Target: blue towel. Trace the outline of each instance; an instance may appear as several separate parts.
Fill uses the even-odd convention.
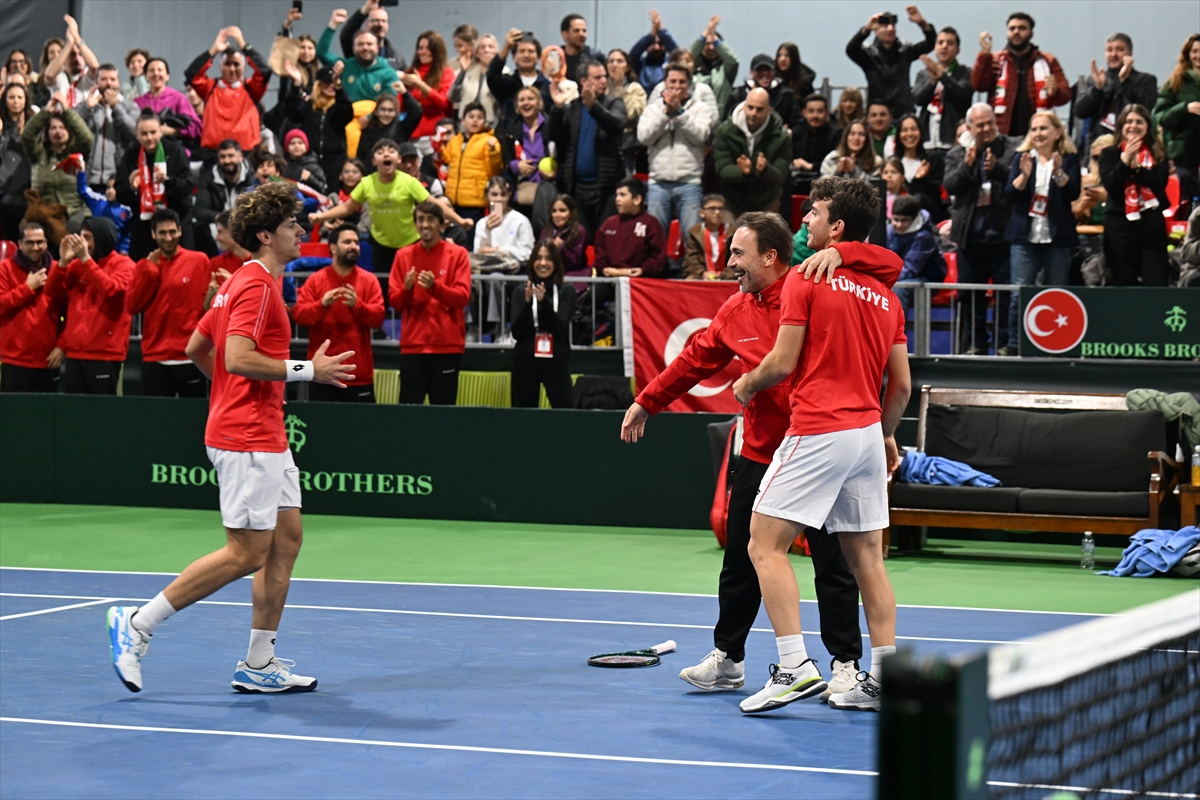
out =
[[[933,457],[914,450],[906,451],[904,459],[898,471],[898,479],[902,482],[954,486],[994,487],[1000,485],[1000,481],[994,477],[976,470],[966,464],[941,457]]]
[[[1148,577],[1169,571],[1193,548],[1200,542],[1200,528],[1189,526],[1177,531],[1154,529],[1141,530],[1131,538],[1131,544],[1124,550],[1120,563],[1112,571],[1101,571],[1096,574],[1120,577]]]

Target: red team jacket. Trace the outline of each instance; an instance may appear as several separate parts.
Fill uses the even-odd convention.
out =
[[[459,245],[443,240],[428,251],[420,241],[399,250],[395,257],[389,279],[389,301],[401,314],[401,352],[408,354],[433,354],[462,353],[465,348],[465,321],[464,310],[469,300],[471,287],[471,270],[467,251]],[[404,277],[415,268],[417,273],[430,269],[435,274],[435,283],[429,291],[416,283],[411,291],[404,290]]]
[[[60,266],[52,270],[45,286],[46,293],[56,298],[67,297],[67,321],[58,343],[68,358],[103,361],[124,361],[127,356],[132,316],[125,310],[125,294],[135,273],[135,263],[127,257],[114,251],[98,260],[90,257],[86,264],[75,258],[65,269]]]
[[[635,401],[652,414],[660,411],[700,381],[719,372],[736,356],[740,359],[743,375],[757,367],[774,346],[780,322],[780,302],[785,280],[799,268],[793,267],[784,276],[755,296],[736,292],[721,307],[707,329],[692,339],[677,358],[640,392]],[[759,394],[745,411],[742,456],[760,463],[770,463],[773,455],[789,428],[791,380],[787,380]],[[844,262],[842,269],[873,276],[888,288],[895,283],[903,265],[902,258],[885,248],[858,242],[836,243]],[[823,278],[816,291],[830,291]]]
[[[146,257],[137,263],[135,275],[125,295],[125,309],[129,314],[143,313],[142,330],[142,358],[146,362],[187,361],[185,348],[204,311],[203,306],[210,278],[209,259],[204,253],[178,248],[173,259],[168,260],[161,256],[157,264]]]
[[[355,365],[354,378],[345,382],[351,386],[373,385],[374,375],[371,330],[382,325],[385,315],[385,306],[380,283],[372,273],[356,267],[343,279],[331,264],[310,276],[300,287],[292,313],[294,322],[309,327],[309,342],[307,358],[311,359],[323,341],[330,340],[329,354],[334,355],[351,350],[355,352],[352,360]],[[327,308],[321,302],[326,292],[347,285],[352,286],[357,297],[354,307],[350,309],[340,298]]]
[[[30,290],[26,282],[29,273],[13,257],[0,262],[0,359],[3,363],[34,369],[47,369],[47,357],[56,345],[63,302],[61,297],[52,297],[46,290],[46,285],[36,291]],[[57,261],[50,260],[49,265],[50,275],[55,272]]]

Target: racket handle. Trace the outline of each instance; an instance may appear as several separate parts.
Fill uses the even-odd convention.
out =
[[[650,648],[654,653],[659,655],[675,651],[677,646],[675,640],[669,640]]]

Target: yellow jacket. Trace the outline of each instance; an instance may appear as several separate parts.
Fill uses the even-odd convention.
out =
[[[488,180],[502,172],[501,146],[491,129],[486,128],[465,140],[465,133],[459,132],[442,148],[441,157],[448,170],[448,176],[445,182],[445,195],[456,206],[483,208],[487,206],[486,189]]]

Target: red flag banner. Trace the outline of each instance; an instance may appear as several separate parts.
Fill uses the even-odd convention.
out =
[[[720,307],[738,288],[731,282],[686,281],[634,278],[621,281],[628,286],[628,295],[622,298],[626,310],[626,371],[634,375],[639,391],[680,354],[691,338],[706,329]],[[670,405],[667,410],[676,412],[693,411],[727,413],[736,413],[742,409],[731,392],[732,383],[741,375],[741,362],[735,358],[724,370],[698,384],[688,393]]]

